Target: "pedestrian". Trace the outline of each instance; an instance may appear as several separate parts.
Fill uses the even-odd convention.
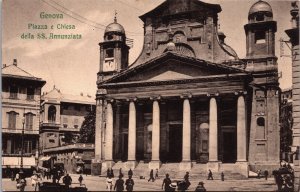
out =
[[[120,168],[119,171],[119,178],[121,175],[121,179],[123,177],[122,168]]]
[[[130,167],[130,170],[128,172],[128,177],[131,176],[132,178],[133,174],[133,172]]]
[[[21,192],[25,191],[26,182],[25,178],[22,178],[18,181],[20,182],[16,185],[19,185],[19,188]]]
[[[189,180],[189,172],[186,172],[185,177],[184,175],[185,186],[186,184],[186,188],[187,190],[190,185],[191,184]]]
[[[158,169],[156,169],[155,179],[156,179],[160,178],[158,176]]]
[[[34,188],[36,186],[37,182],[38,179],[36,174],[33,174],[31,177],[31,184]]]
[[[114,177],[114,173],[112,167],[110,171],[110,175],[113,179]]]
[[[106,187],[108,191],[112,191],[113,187],[113,180],[111,176],[110,174],[110,176],[106,178],[106,183],[107,187]]]
[[[261,172],[260,168],[257,173],[257,179],[260,179]]]
[[[15,179],[14,171],[13,170],[10,172],[11,176],[10,174],[11,178],[11,181],[14,181]]]
[[[72,183],[72,179],[69,175],[68,173],[65,177],[64,175],[63,182],[68,189],[69,187]]]
[[[164,189],[166,191],[171,191],[171,186],[170,188],[171,182],[172,184],[170,177],[169,179],[169,175],[167,172],[166,176],[163,181],[162,185],[162,189]]]
[[[151,169],[150,174],[150,178],[148,179],[148,183],[151,179],[153,183],[155,179],[154,180],[153,173],[153,169]]]
[[[224,181],[224,174],[225,173],[221,172],[221,180]]]
[[[209,179],[213,180],[213,175],[210,169],[209,168],[208,179],[206,180],[211,180]]]
[[[108,178],[110,175],[110,170],[111,169],[107,168],[107,173],[106,177]]]
[[[81,187],[83,179],[82,175],[81,174],[78,179],[78,180],[80,184]]]
[[[204,186],[204,183],[201,181],[200,181],[197,186],[195,190],[195,192],[206,192],[206,190]]]
[[[19,183],[20,179],[20,175],[17,171],[15,178],[16,182]]]
[[[126,181],[125,183],[126,187],[126,190],[129,191],[133,191],[134,182],[132,178],[132,175],[129,175],[129,177]]]
[[[117,179],[115,185],[114,186],[114,190],[117,191],[124,191],[124,180],[122,179],[123,175],[120,174],[119,177],[118,181]]]
[[[265,180],[269,179],[268,178],[268,174],[269,176],[268,170],[265,170],[264,172]]]

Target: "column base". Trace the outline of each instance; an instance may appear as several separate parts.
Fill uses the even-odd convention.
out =
[[[179,166],[179,170],[182,171],[190,171],[192,167],[192,162],[190,161],[183,161],[181,162],[180,162]]]
[[[249,163],[246,161],[238,161],[234,164],[237,165],[237,169],[239,169],[240,174],[241,174],[246,177],[248,178],[249,174]]]
[[[210,161],[212,162],[208,162],[207,165],[207,171],[210,170],[213,172],[219,172],[220,168],[220,166],[221,162],[217,161]]]
[[[129,169],[127,170],[131,169],[134,170],[135,169],[137,165],[137,161],[133,160],[130,160],[126,162],[125,165],[125,169]]]
[[[101,175],[102,168],[102,164],[101,159],[95,159],[97,158],[93,159],[92,158],[91,169],[91,175],[95,176],[97,175]]]
[[[114,166],[115,162],[111,160],[112,161],[106,161],[102,163],[102,170],[107,170],[108,168],[112,168]]]
[[[150,162],[149,163],[149,169],[154,169],[152,170],[159,169],[160,169],[161,163],[159,160],[155,160]]]

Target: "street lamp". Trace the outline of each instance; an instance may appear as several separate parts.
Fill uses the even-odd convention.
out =
[[[23,172],[24,174],[23,169],[23,159],[24,143],[24,133],[25,117],[25,113],[23,114],[22,123],[22,127],[21,142],[21,155],[20,170],[20,176],[24,177],[23,176]]]

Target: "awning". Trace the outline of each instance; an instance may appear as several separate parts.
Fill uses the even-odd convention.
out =
[[[39,159],[39,160],[43,161],[47,161],[52,158],[50,156],[46,156]]]

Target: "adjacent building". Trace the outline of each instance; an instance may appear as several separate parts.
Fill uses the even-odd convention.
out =
[[[40,78],[34,76],[19,67],[15,58],[13,64],[9,65],[5,65],[2,69],[2,144],[2,171],[4,175],[7,170],[18,169],[23,165],[24,170],[30,170],[32,166],[36,166],[36,161],[39,155],[38,151],[39,145],[40,106],[41,94],[42,87],[47,83]],[[22,142],[23,140],[23,159],[21,158],[22,154]]]
[[[280,137],[279,116],[280,94],[278,75],[277,58],[275,54],[275,35],[277,28],[277,23],[273,19],[273,12],[271,7],[266,1],[258,1],[249,8],[248,23],[244,26],[246,38],[246,58],[240,59],[232,48],[225,41],[226,35],[218,30],[218,14],[222,10],[220,5],[206,3],[196,0],[167,0],[160,5],[140,17],[144,24],[144,42],[142,51],[136,60],[129,66],[128,61],[129,47],[126,43],[126,34],[122,25],[118,23],[116,19],[106,27],[103,42],[99,43],[100,49],[100,62],[97,83],[96,106],[96,123],[95,164],[100,163],[105,167],[132,169],[165,169],[169,163],[179,163],[171,169],[195,172],[210,169],[214,171],[232,171],[247,176],[249,166],[252,171],[278,168],[280,158]]]
[[[300,167],[299,169],[300,164],[299,160],[300,156],[300,73],[299,69],[300,65],[299,46],[299,1],[295,1],[291,3],[292,7],[290,13],[292,17],[291,21],[292,27],[284,32],[289,36],[292,47],[292,78],[293,88],[292,92],[293,106],[293,139],[291,149],[294,153],[295,177],[295,182],[294,189],[300,191]]]
[[[95,99],[89,95],[84,95],[82,94],[78,95],[64,94],[58,89],[54,87],[51,91],[43,94],[41,98],[41,119],[40,142],[40,149],[42,153],[46,149],[58,147],[76,142],[83,121],[85,116],[95,107]]]

